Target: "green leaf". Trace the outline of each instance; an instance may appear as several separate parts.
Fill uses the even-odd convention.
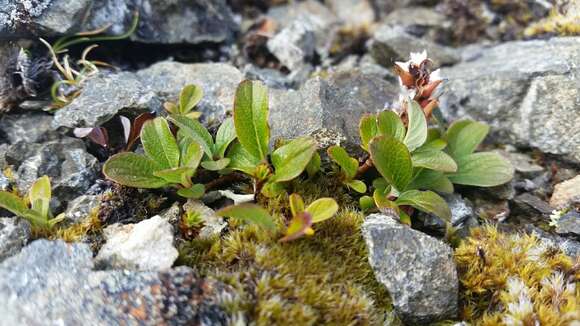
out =
[[[166,120],[162,116],[146,122],[145,123],[141,131],[141,141],[145,152],[148,157],[156,162],[164,169],[178,167],[180,152],[178,146]]]
[[[0,191],[0,207],[5,209],[9,211],[18,216],[24,217],[29,210],[24,200],[17,196],[9,192],[4,191]]]
[[[367,211],[376,207],[375,204],[373,197],[367,196],[362,196],[359,200],[359,205],[362,211],[366,212]]]
[[[276,182],[289,181],[300,175],[304,170],[306,166],[310,161],[316,149],[315,141],[309,137],[301,137],[293,140],[273,152],[271,156],[272,163],[275,169],[274,174],[269,181]]]
[[[373,193],[373,199],[376,206],[380,209],[391,209],[397,212],[398,214],[399,210],[399,209],[395,202],[394,202],[390,200],[388,194],[385,193],[380,191],[381,190],[376,189]]]
[[[311,228],[312,224],[312,216],[307,212],[303,212],[299,214],[294,216],[293,217],[290,222],[286,231],[286,236],[278,240],[281,242],[286,242],[294,240],[299,238],[305,235],[310,235],[314,234],[314,230]]]
[[[215,213],[220,216],[234,218],[239,219],[259,225],[267,229],[273,230],[276,226],[274,223],[272,218],[266,210],[255,204],[247,203],[238,205],[225,207]]]
[[[47,220],[50,216],[50,212],[49,208],[51,197],[51,187],[50,180],[48,176],[43,176],[35,181],[31,187],[29,191],[29,198],[31,205],[31,209],[38,213]]]
[[[283,184],[279,182],[270,182],[270,181],[265,183],[261,191],[261,194],[268,198],[273,198],[281,195],[285,193],[287,191],[286,190]]]
[[[294,193],[289,196],[289,202],[292,215],[293,216],[295,216],[301,213],[305,210],[305,206],[301,196],[298,194]]]
[[[212,137],[207,130],[199,121],[183,116],[173,116],[169,118],[171,122],[178,126],[181,134],[187,137],[201,145],[205,153],[209,158],[213,158],[213,150],[214,146]]]
[[[204,169],[212,171],[217,171],[225,169],[227,167],[231,160],[230,158],[224,158],[214,161],[205,161],[201,163],[201,165]]]
[[[486,137],[489,131],[489,126],[485,124],[473,121],[465,120],[454,122],[447,131],[447,139],[448,145],[447,149],[451,156],[455,158],[463,157],[472,153]]]
[[[331,198],[321,198],[316,200],[306,207],[305,211],[312,215],[312,223],[318,223],[328,219],[335,215],[339,208],[335,200]]]
[[[230,160],[229,168],[235,170],[241,171],[251,176],[255,176],[256,168],[260,163],[260,159],[257,158],[247,151],[239,142],[235,142],[230,148],[227,154],[227,156]]]
[[[420,150],[422,151],[417,151],[412,154],[412,158],[413,166],[418,167],[422,167],[438,171],[449,172],[453,172],[457,171],[457,166],[455,161],[450,156],[443,152],[439,150]]]
[[[434,192],[430,191],[408,190],[410,191],[403,192],[396,201],[396,205],[408,205],[425,212],[434,214],[439,217],[448,222],[451,222],[451,212],[445,200]]]
[[[154,176],[164,179],[167,183],[180,184],[184,184],[190,183],[189,179],[193,176],[195,170],[189,167],[178,167],[180,168],[175,168],[160,170],[153,172]]]
[[[484,187],[488,187],[500,185],[508,182],[513,178],[514,170],[510,163],[499,154],[490,152],[483,152],[466,155],[457,159],[458,169],[456,173],[448,175],[450,181],[456,184],[468,185]]]
[[[359,180],[351,180],[347,182],[344,183],[349,187],[359,193],[364,193],[367,191],[367,187],[365,183],[363,181]]]
[[[348,180],[354,178],[357,172],[359,165],[358,160],[349,156],[345,149],[339,146],[331,146],[328,150],[328,154],[333,161],[339,165],[346,176]]]
[[[197,169],[204,154],[200,145],[196,142],[189,140],[183,142],[180,166],[183,167],[188,167],[194,169],[194,171]]]
[[[182,197],[187,198],[192,198],[196,199],[200,198],[204,195],[205,191],[205,186],[202,184],[195,184],[188,188],[182,188],[177,191],[177,194]]]
[[[372,114],[365,114],[361,119],[359,125],[359,131],[361,140],[361,144],[362,148],[368,151],[368,144],[372,139],[378,135],[378,130],[377,119],[376,115]]]
[[[180,114],[187,114],[199,103],[203,96],[203,92],[201,88],[195,85],[186,85],[180,92],[179,102],[180,110]]]
[[[412,189],[431,190],[444,193],[453,193],[454,189],[453,184],[449,181],[448,177],[441,172],[436,171],[427,169],[420,169],[416,174],[412,181],[408,186],[408,189]]]
[[[268,147],[270,136],[270,131],[268,123],[269,108],[268,107],[268,89],[260,81],[252,81],[246,80],[239,85],[236,92],[234,103],[234,121],[236,133],[239,141],[246,150],[254,156],[261,160],[265,159],[268,153]]]
[[[236,133],[233,118],[228,118],[223,121],[218,130],[216,135],[214,155],[215,155],[219,158],[224,158],[226,150],[231,143],[236,137]]]
[[[139,188],[159,188],[167,185],[167,182],[161,178],[153,176],[153,173],[160,169],[159,165],[147,157],[129,152],[115,154],[103,165],[103,172],[106,177],[120,184],[127,186]]]
[[[428,129],[427,128],[427,123],[425,115],[418,103],[414,101],[410,101],[408,107],[408,117],[409,121],[408,124],[407,133],[405,137],[404,142],[407,146],[410,152],[411,152],[418,148],[426,142]]]
[[[385,179],[399,191],[403,191],[412,179],[412,172],[413,174],[411,157],[409,152],[404,144],[391,137],[385,136],[380,136],[375,138],[370,142],[369,147],[372,160],[376,168]]]
[[[311,178],[319,172],[321,167],[321,158],[319,154],[315,151],[310,161],[306,167],[306,171],[309,177],[310,178]]]
[[[378,114],[377,123],[378,121],[378,130],[381,135],[385,135],[390,136],[402,142],[405,137],[405,127],[400,118],[394,111],[388,110],[382,112]]]

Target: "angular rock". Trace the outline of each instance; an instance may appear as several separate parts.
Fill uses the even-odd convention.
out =
[[[168,61],[157,63],[145,69],[140,70],[135,73],[127,72],[97,76],[86,81],[80,95],[72,103],[56,112],[53,122],[53,128],[66,127],[87,127],[100,125],[112,118],[117,113],[126,112],[133,116],[144,111],[161,111],[163,103],[168,100],[176,100],[182,87],[188,84],[195,84],[201,87],[205,95],[196,109],[203,113],[203,119],[210,120],[222,118],[227,110],[231,110],[236,87],[242,81],[243,76],[237,69],[230,65],[218,63],[200,64],[185,64]]]
[[[468,199],[462,198],[462,196],[458,194],[443,195],[451,211],[452,215],[451,224],[459,230],[464,230],[460,233],[465,234],[469,232],[468,228],[479,225],[472,203]],[[428,229],[435,231],[439,234],[445,234],[446,228],[445,221],[434,215],[421,212],[419,217],[423,219],[423,226]]]
[[[19,142],[34,143],[57,139],[58,135],[51,127],[52,116],[45,113],[37,112],[27,112],[22,114],[8,114],[0,116],[0,142],[5,142],[9,144],[13,144]]]
[[[338,72],[325,79],[317,77],[309,80],[297,91],[270,90],[270,120],[273,140],[280,137],[289,139],[305,135],[313,135],[322,147],[343,142],[350,144],[360,144],[358,126],[359,120],[364,113],[377,112],[393,103],[398,93],[398,85],[384,80],[376,75],[365,75],[357,71],[349,72]]]
[[[46,324],[83,325],[111,325],[115,324],[136,325],[157,325],[161,324],[176,325],[194,324],[199,325],[227,325],[229,317],[226,312],[224,306],[228,299],[236,298],[230,288],[214,280],[201,278],[189,267],[181,267],[161,272],[93,271],[92,254],[87,244],[67,244],[61,241],[37,240],[26,247],[17,255],[5,260],[0,266],[0,309],[2,323],[9,325],[35,325],[41,320]]]
[[[440,320],[456,318],[458,311],[458,279],[452,249],[438,240],[400,224],[390,216],[374,214],[367,217],[363,223],[362,230],[369,253],[369,262],[375,272],[375,276],[388,290],[397,313],[405,323],[416,324],[426,324]]]
[[[511,165],[514,167],[515,171],[524,177],[531,178],[535,177],[541,174],[544,170],[544,168],[534,162],[533,158],[526,154],[525,153],[511,152],[501,150],[497,150],[498,153],[510,161]]]
[[[521,224],[545,221],[554,209],[550,205],[541,199],[529,193],[523,193],[523,194],[516,196],[512,202],[511,217],[517,219]]]
[[[173,228],[170,223],[157,215],[151,218],[135,224],[122,225],[118,224],[111,225],[104,229],[104,234],[106,242],[100,250],[95,259],[97,265],[107,268],[112,268],[142,270],[165,270],[170,268],[178,257],[178,252],[173,243]]]
[[[443,46],[408,34],[403,27],[399,26],[382,25],[375,31],[369,46],[371,54],[377,63],[385,67],[392,67],[396,61],[407,61],[411,52],[421,52],[426,49],[429,58],[433,60],[436,66],[449,65],[453,64],[459,61],[460,57],[455,49]]]
[[[580,174],[578,176],[560,183],[555,186],[554,191],[550,200],[550,206],[560,209],[561,208],[565,208],[575,202],[580,202]]]
[[[96,195],[83,195],[76,198],[69,202],[67,208],[65,212],[65,221],[69,223],[78,223],[83,221],[87,219],[94,210],[100,205],[101,201],[100,196]]]
[[[579,66],[571,63],[580,62],[580,37],[575,37],[544,40],[509,42],[483,49],[470,60],[442,70],[442,74],[447,80],[441,102],[441,108],[449,119],[469,118],[490,124],[492,139],[504,143],[508,143],[524,147],[535,147],[544,152],[561,155],[573,161],[580,162],[580,133],[576,132],[580,121],[580,90]]]
[[[14,217],[2,217],[0,220],[0,262],[7,258],[16,254],[28,243],[31,235],[31,229],[30,225],[26,220]]]
[[[574,237],[578,240],[580,240],[580,214],[577,210],[572,210],[561,217],[558,221],[556,229],[556,232],[561,235],[567,236]]]
[[[524,226],[526,233],[533,234],[537,236],[540,240],[543,243],[547,246],[554,247],[561,249],[564,253],[575,259],[576,257],[580,256],[580,242],[554,234],[546,232],[539,228],[530,224]]]
[[[300,68],[313,58],[315,51],[315,40],[314,27],[308,21],[296,20],[267,41],[267,48],[280,62],[283,65],[291,71],[294,71]]]

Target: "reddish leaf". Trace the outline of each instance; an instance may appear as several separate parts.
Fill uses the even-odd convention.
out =
[[[128,137],[127,140],[126,150],[130,150],[133,146],[137,139],[139,138],[141,130],[145,122],[154,118],[156,116],[152,113],[146,112],[148,113],[143,113],[138,116],[134,119],[132,128],[131,129]]]

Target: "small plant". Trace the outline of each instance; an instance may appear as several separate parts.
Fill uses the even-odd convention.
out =
[[[231,161],[229,168],[243,172],[251,176],[254,180],[254,193],[270,197],[280,194],[284,191],[283,183],[291,180],[297,177],[304,171],[311,161],[316,150],[315,141],[309,137],[303,137],[292,140],[271,152],[269,148],[270,136],[270,128],[268,122],[268,90],[260,81],[244,81],[239,86],[236,93],[234,107],[234,125],[238,140],[232,146],[226,155]]]
[[[20,217],[24,218],[30,222],[35,227],[42,229],[49,229],[64,219],[64,212],[54,218],[50,210],[50,201],[52,196],[50,180],[47,176],[43,176],[35,181],[31,187],[27,198],[22,198],[12,193],[4,191],[0,191],[0,207],[5,209]]]
[[[327,152],[329,156],[333,161],[339,165],[340,169],[340,178],[342,183],[349,188],[354,190],[360,193],[365,193],[367,190],[366,184],[363,181],[355,179],[359,166],[358,160],[349,156],[345,149],[339,146],[330,146]]]
[[[191,179],[194,175],[199,165],[203,155],[203,148],[195,142],[177,142],[170,129],[167,120],[161,117],[145,122],[140,134],[145,156],[130,152],[120,153],[113,156],[106,162],[103,168],[103,172],[109,179],[126,186],[141,188],[160,188],[170,186],[178,187],[177,193],[181,196],[189,198],[200,198],[205,190],[204,184],[193,184]]]
[[[289,196],[290,207],[292,216],[286,231],[286,235],[279,242],[285,242],[294,240],[306,235],[313,235],[314,231],[312,225],[329,219],[337,213],[339,207],[335,200],[331,198],[321,198],[316,200],[306,207],[300,195],[295,193]]]
[[[233,218],[243,220],[260,226],[265,229],[270,230],[274,230],[276,226],[273,219],[267,211],[259,205],[250,203],[242,203],[244,204],[233,205],[223,208],[215,213],[220,216],[225,217]]]
[[[188,117],[192,119],[196,119],[202,116],[200,112],[193,111],[196,105],[200,102],[203,97],[203,90],[199,86],[193,85],[187,85],[183,87],[180,93],[178,103],[170,102],[166,102],[163,107],[172,115],[179,115]]]

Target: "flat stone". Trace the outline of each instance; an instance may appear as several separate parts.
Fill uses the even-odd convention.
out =
[[[3,139],[7,143],[12,144],[20,142],[34,143],[57,139],[59,135],[51,127],[52,116],[48,114],[40,112],[26,112],[22,114],[5,114],[0,117],[0,143]]]
[[[535,177],[539,175],[544,171],[543,167],[535,163],[532,157],[524,153],[512,152],[505,151],[501,150],[497,150],[498,153],[510,161],[511,165],[514,167],[515,171],[524,177],[531,178]]]
[[[373,269],[376,277],[388,290],[397,313],[405,323],[414,324],[426,324],[446,319],[455,319],[458,312],[458,281],[456,269],[453,259],[453,252],[450,247],[436,239],[398,223],[395,219],[389,216],[378,214],[374,214],[367,217],[363,223],[362,230],[369,253],[369,262]]]
[[[580,214],[577,210],[572,210],[561,217],[558,221],[558,223],[556,228],[556,232],[561,235],[574,237],[576,240],[580,240]]]

